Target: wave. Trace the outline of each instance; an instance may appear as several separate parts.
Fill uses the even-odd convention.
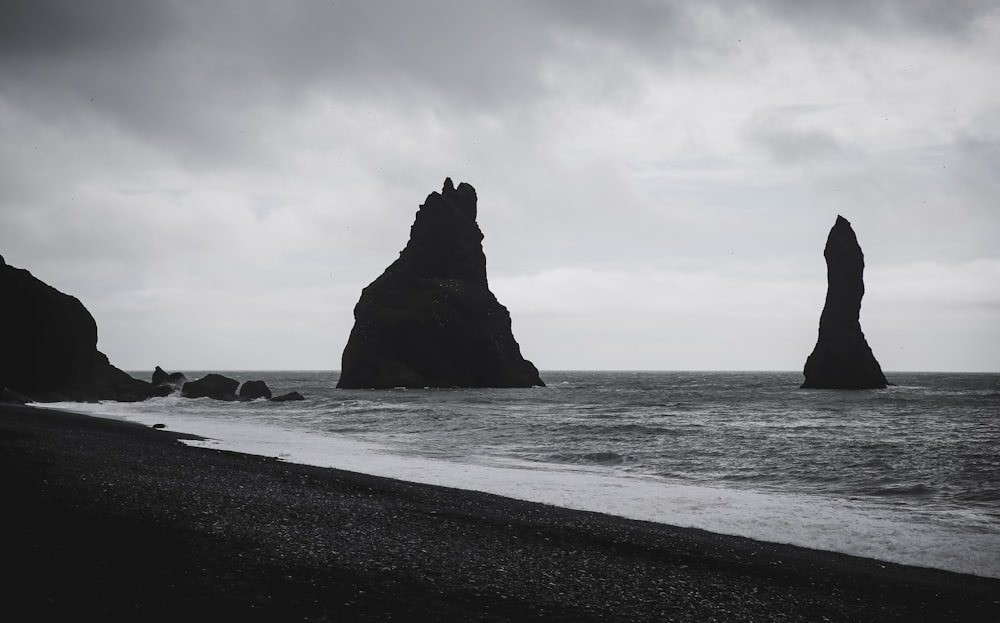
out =
[[[918,483],[916,484],[904,484],[873,488],[869,488],[858,492],[868,496],[883,497],[924,497],[938,493],[935,489],[923,484]]]
[[[629,493],[635,481],[668,488],[678,484],[801,498],[796,508],[811,508],[817,501],[829,499],[879,514],[956,531],[1000,531],[1000,422],[998,404],[1000,375],[893,375],[901,384],[884,393],[800,392],[794,374],[654,373],[635,374],[567,373],[544,375],[555,391],[460,390],[420,391],[335,391],[328,374],[260,374],[270,386],[299,390],[308,401],[277,406],[266,403],[222,403],[171,396],[141,403],[89,405],[66,403],[63,408],[107,414],[220,439],[259,436],[261,452],[270,452],[274,436],[295,435],[322,461],[343,458],[322,443],[373,444],[379,448],[345,467],[363,467],[372,460],[439,459],[463,463],[461,474],[469,463],[511,462],[519,467],[513,480],[525,479],[524,466],[552,478],[606,476],[628,482]],[[893,530],[886,542],[903,539],[919,549],[937,533],[903,535]],[[795,522],[794,513],[770,518],[769,522]],[[832,536],[827,532],[809,533],[809,541]],[[548,493],[560,499],[564,492],[557,486]],[[733,522],[760,524],[741,516]],[[752,506],[740,511],[754,515]],[[951,546],[939,550],[950,556]]]
[[[636,458],[627,454],[622,454],[611,451],[594,451],[592,452],[567,452],[544,455],[538,458],[543,462],[577,464],[583,464],[602,465],[606,466],[627,464],[636,462]]]

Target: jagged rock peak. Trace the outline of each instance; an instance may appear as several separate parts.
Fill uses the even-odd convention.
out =
[[[464,216],[470,221],[475,222],[477,217],[477,205],[478,199],[476,191],[469,183],[461,182],[456,189],[450,177],[446,178],[441,191],[429,194],[421,207],[421,211],[434,212],[439,212],[449,216]]]
[[[410,230],[410,238],[399,259],[386,272],[410,271],[416,277],[428,278],[433,277],[452,279],[476,279],[486,283],[486,260],[482,248],[483,235],[476,222],[477,210],[477,194],[472,186],[464,182],[455,187],[451,179],[447,177],[441,191],[429,194],[417,212]]]
[[[477,204],[478,198],[475,190],[470,184],[463,182],[456,188],[451,178],[447,177],[444,182],[441,193],[432,193],[428,198],[428,202],[433,202],[433,197],[441,197],[460,214],[466,216],[475,221],[477,217]]]
[[[863,279],[864,257],[855,233],[848,220],[839,215],[830,231],[824,251],[827,267],[828,290],[820,321],[818,338],[815,348],[805,362],[803,388],[850,389],[870,389],[887,387],[887,381],[860,327],[860,307],[865,290]]]
[[[431,387],[525,387],[543,384],[535,367],[521,356],[519,346],[512,336],[509,312],[488,289],[482,233],[476,223],[478,197],[474,188],[466,182],[456,185],[447,177],[440,192],[432,192],[418,210],[406,246],[395,261],[363,291],[354,311],[355,323],[343,355],[339,388]]]

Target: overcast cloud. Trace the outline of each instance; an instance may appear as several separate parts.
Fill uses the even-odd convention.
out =
[[[485,1],[110,1],[34,0],[7,4],[0,25],[0,255],[50,284],[81,299],[98,321],[101,349],[125,369],[338,369],[359,292],[399,254],[419,204],[449,176],[477,187],[491,288],[509,309],[523,354],[544,369],[800,369],[814,343],[826,285],[822,247],[838,213],[851,220],[867,258],[862,327],[885,370],[1000,370],[1000,2],[911,0],[855,1]]]

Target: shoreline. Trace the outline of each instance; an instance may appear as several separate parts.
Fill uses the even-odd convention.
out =
[[[116,406],[58,403],[44,406],[103,417],[117,418],[150,426],[168,423],[171,430],[181,430],[209,438],[187,444],[378,476],[492,494],[527,501],[681,527],[699,528],[710,532],[839,553],[890,562],[1000,579],[1000,535],[987,515],[968,515],[961,521],[946,515],[942,523],[906,509],[896,509],[890,500],[831,496],[791,491],[672,481],[646,474],[623,474],[585,466],[539,463],[501,456],[466,454],[442,458],[425,454],[419,446],[399,447],[372,438],[360,439],[337,435],[312,435],[255,423],[256,417],[205,417],[199,409],[193,420],[185,407],[176,412],[173,404],[158,404],[154,399],[148,408],[119,410]]]
[[[7,502],[4,534],[17,535],[7,559],[20,573],[8,592],[31,612],[53,614],[92,613],[116,620],[239,617],[251,620],[409,620],[656,620],[697,621],[817,620],[984,621],[1000,619],[1000,580],[898,564],[521,501],[484,493],[420,484],[181,444],[179,440],[197,437],[125,421],[30,406],[0,405],[0,460]]]

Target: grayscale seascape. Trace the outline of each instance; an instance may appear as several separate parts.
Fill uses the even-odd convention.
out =
[[[240,403],[170,397],[135,403],[61,403],[53,406],[131,420],[210,437],[206,445],[421,482],[488,491],[507,496],[827,550],[1000,578],[1000,389],[1000,374],[890,373],[894,385],[879,391],[800,390],[797,372],[543,372],[548,387],[525,389],[334,390],[337,372],[233,372],[233,376],[264,379],[269,386],[306,394],[307,401],[278,405],[264,401]]]

